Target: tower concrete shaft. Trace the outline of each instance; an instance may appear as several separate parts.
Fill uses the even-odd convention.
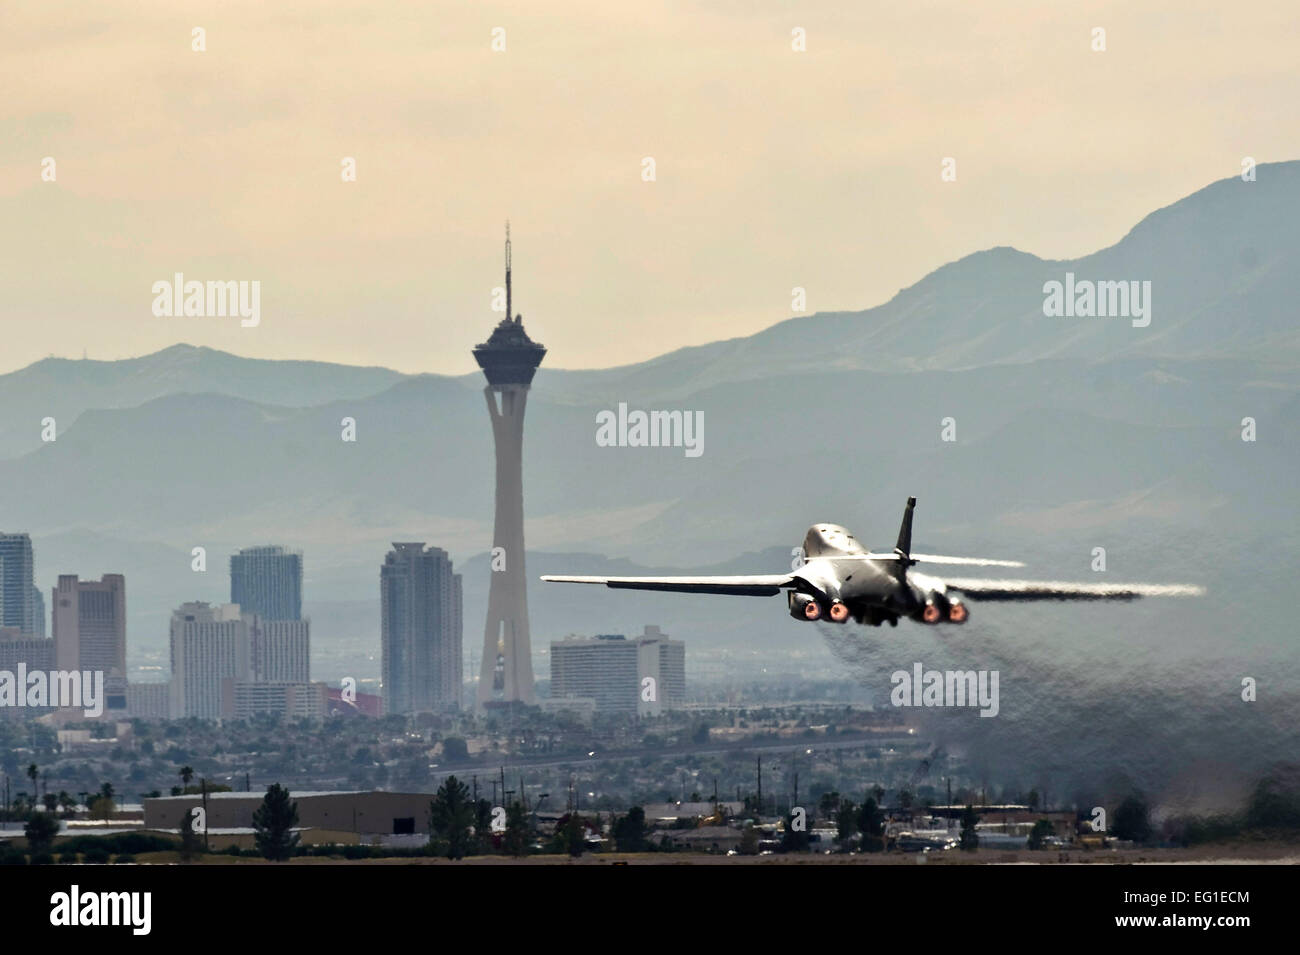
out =
[[[526,590],[522,471],[523,424],[528,392],[536,370],[547,350],[527,335],[520,315],[511,316],[511,247],[507,222],[505,254],[507,311],[486,342],[474,347],[474,356],[489,382],[485,392],[494,435],[496,468],[495,519],[489,598],[481,670],[476,696],[479,707],[493,703],[534,703],[534,685]]]
[[[522,439],[528,384],[490,384],[484,391],[493,428],[496,464],[496,490],[495,519],[489,599],[477,700],[480,707],[491,702],[534,702],[534,680],[527,604],[522,475]]]

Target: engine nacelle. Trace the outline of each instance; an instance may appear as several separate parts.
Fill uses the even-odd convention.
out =
[[[932,625],[948,620],[950,613],[950,601],[943,592],[931,591],[922,595],[923,604],[913,613],[913,619]]]
[[[822,619],[824,614],[821,604],[811,595],[792,590],[788,592],[788,600],[790,615],[797,620],[806,621],[814,621]]]

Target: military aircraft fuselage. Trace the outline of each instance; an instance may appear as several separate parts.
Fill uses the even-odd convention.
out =
[[[956,623],[964,622],[968,615],[963,603],[949,597],[941,580],[915,571],[907,572],[909,562],[903,554],[871,555],[844,526],[819,523],[809,528],[802,546],[804,564],[793,569],[798,582],[787,594],[791,616],[804,620],[830,619],[835,622],[855,621],[877,626],[886,621],[895,626],[900,617],[911,617],[931,624],[946,620]]]

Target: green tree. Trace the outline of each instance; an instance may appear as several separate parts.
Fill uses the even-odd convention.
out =
[[[65,791],[60,791],[58,795],[58,804],[65,818],[71,818],[74,813],[77,806],[77,800]]]
[[[978,848],[979,842],[976,828],[979,818],[972,805],[968,803],[963,811],[961,818],[961,827],[959,841],[959,848],[966,851],[973,851]]]
[[[644,809],[639,806],[633,806],[626,815],[620,818],[615,822],[612,832],[617,850],[621,852],[641,852],[646,850],[646,830]]]
[[[810,835],[808,831],[813,822],[812,817],[805,814],[800,822],[800,828],[796,828],[794,815],[793,811],[785,816],[781,844],[782,852],[806,851],[810,843]]]
[[[289,791],[277,783],[268,788],[262,804],[253,814],[256,847],[270,861],[284,861],[290,858],[299,841],[299,835],[291,831],[298,823],[298,812],[296,804],[290,800]]]
[[[1052,835],[1054,831],[1052,824],[1048,820],[1040,819],[1035,822],[1028,837],[1027,846],[1030,850],[1038,850],[1043,848],[1046,837]]]
[[[849,842],[854,834],[858,831],[857,818],[857,806],[850,800],[842,799],[836,816],[837,834],[836,838],[842,848],[847,849]]]
[[[527,846],[527,839],[529,832],[527,814],[522,804],[518,802],[513,802],[507,807],[506,820],[506,826],[502,840],[504,852],[517,857],[523,855]]]
[[[475,837],[478,844],[478,852],[483,853],[488,853],[492,851],[494,846],[491,825],[493,807],[489,799],[480,798],[476,805],[476,816],[474,824]]]
[[[113,800],[109,797],[104,796],[100,794],[95,794],[91,796],[88,808],[92,817],[101,821],[109,821],[112,817],[115,808]]]
[[[1152,829],[1149,817],[1149,809],[1143,797],[1137,792],[1125,798],[1116,810],[1111,831],[1115,838],[1140,843],[1149,841],[1152,835]]]
[[[471,849],[470,831],[476,820],[476,811],[469,789],[453,775],[447,778],[439,788],[430,806],[430,846],[435,847],[450,859],[462,859]]]
[[[53,845],[54,839],[60,828],[58,820],[52,813],[34,812],[26,823],[24,830],[28,845],[29,853],[33,857],[49,853]]]
[[[841,797],[837,790],[831,792],[823,793],[819,801],[818,808],[820,817],[828,819],[835,818],[838,813]]]
[[[576,812],[570,814],[559,823],[556,843],[560,851],[567,852],[570,856],[575,858],[582,855],[586,848],[585,840],[586,832],[585,823]]]
[[[885,824],[884,815],[873,798],[868,798],[858,812],[856,821],[857,827],[862,834],[861,846],[864,851],[872,852],[881,851],[884,847],[884,841]]]

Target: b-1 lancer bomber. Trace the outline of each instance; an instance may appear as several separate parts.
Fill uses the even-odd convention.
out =
[[[927,624],[964,623],[970,615],[962,597],[975,601],[1131,600],[1143,597],[1197,596],[1205,593],[1203,587],[1182,584],[1088,583],[971,578],[939,578],[910,569],[919,563],[978,566],[1023,567],[1023,562],[911,553],[912,517],[916,499],[909,497],[893,553],[868,552],[843,526],[819,522],[808,529],[802,548],[804,562],[787,574],[740,576],[676,576],[654,577],[542,576],[543,581],[607,585],[611,588],[705,594],[773,596],[785,589],[790,615],[800,621],[827,620],[841,624],[851,620],[876,627],[887,621],[893,627],[903,617]]]

